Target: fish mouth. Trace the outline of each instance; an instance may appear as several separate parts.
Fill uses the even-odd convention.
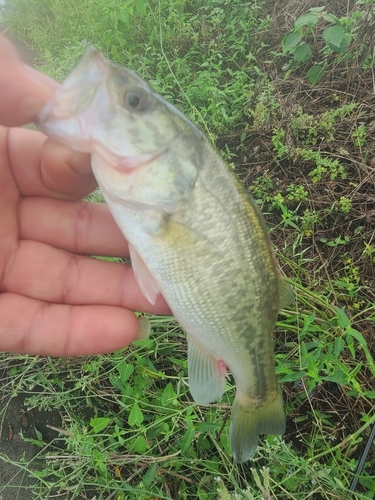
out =
[[[130,156],[122,156],[115,153],[104,147],[100,144],[93,144],[93,152],[101,156],[108,165],[121,173],[130,173],[148,165],[167,152],[168,148],[166,147],[153,152]]]

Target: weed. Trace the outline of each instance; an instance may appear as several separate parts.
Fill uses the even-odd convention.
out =
[[[310,237],[313,233],[316,225],[319,225],[321,222],[321,218],[319,214],[319,213],[314,210],[306,209],[303,214],[302,218],[301,219],[301,230],[305,236]]]
[[[364,242],[365,248],[363,251],[362,256],[365,257],[370,258],[375,264],[375,246],[368,243]]]
[[[366,141],[367,130],[365,125],[364,124],[360,124],[357,129],[357,130],[352,133],[351,135],[354,145],[360,148],[365,145]]]
[[[282,46],[283,54],[291,56],[289,63],[284,68],[289,74],[301,65],[313,59],[313,54],[312,47],[307,41],[310,35],[316,35],[320,31],[325,44],[319,51],[321,62],[318,64],[314,64],[307,70],[307,77],[312,85],[316,85],[322,78],[324,74],[324,70],[327,65],[327,56],[333,53],[340,54],[344,54],[352,41],[354,33],[354,24],[355,18],[345,17],[340,19],[333,14],[328,12],[324,6],[311,8],[308,11],[297,18],[294,24],[294,29],[286,34],[282,41]],[[326,26],[323,31],[322,26]]]
[[[358,104],[353,102],[325,111],[317,116],[303,113],[301,109],[297,107],[292,119],[292,128],[294,135],[306,145],[313,145],[324,142],[331,143],[335,138],[335,132],[338,120],[341,120],[348,116],[357,108]]]
[[[252,194],[258,203],[261,205],[270,200],[270,193],[273,188],[273,182],[267,169],[262,175],[257,177],[257,178],[252,185],[250,189],[251,189]]]
[[[304,159],[313,161],[316,165],[308,174],[312,179],[313,182],[320,182],[327,174],[331,180],[335,180],[338,176],[345,180],[346,176],[345,168],[337,159],[333,159],[326,157],[322,156],[319,151],[314,151],[305,149],[301,149],[298,153]]]
[[[272,141],[276,155],[279,158],[284,158],[288,151],[287,145],[286,147],[283,141],[285,137],[285,132],[284,130],[280,130],[274,129],[272,137]]]
[[[352,200],[347,197],[343,196],[341,198],[340,196],[339,202],[340,208],[342,213],[348,214],[350,211],[352,207]]]
[[[292,183],[288,186],[287,191],[288,195],[287,193],[286,199],[289,201],[298,202],[302,202],[307,200],[308,198],[308,193],[304,186],[300,185],[296,185]]]

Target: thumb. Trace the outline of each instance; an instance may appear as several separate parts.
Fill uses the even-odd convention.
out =
[[[20,56],[14,46],[6,39],[4,35],[0,34],[0,63],[2,70],[0,73],[0,124],[7,126],[13,126],[22,125],[33,121],[33,120],[42,107],[52,96],[58,87],[57,83],[45,75],[26,65],[22,61]]]

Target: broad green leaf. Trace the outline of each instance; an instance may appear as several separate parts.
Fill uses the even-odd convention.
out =
[[[337,322],[338,326],[339,326],[346,329],[346,328],[350,327],[350,321],[348,317],[345,312],[345,308],[342,308],[336,307],[337,317]]]
[[[151,465],[151,466],[144,475],[142,479],[143,484],[147,487],[145,488],[149,488],[153,481],[155,477],[157,469],[157,465],[156,462]]]
[[[125,385],[125,384],[134,371],[134,365],[130,364],[125,361],[123,361],[117,365],[117,370],[119,371],[122,384]]]
[[[185,453],[189,448],[192,442],[194,437],[195,431],[194,427],[191,425],[190,425],[184,434],[181,445],[181,453]]]
[[[95,433],[99,433],[100,432],[111,423],[112,420],[109,418],[103,417],[100,417],[96,418],[92,418],[90,421],[90,425],[93,429]]]
[[[297,19],[295,22],[295,29],[297,30],[301,27],[305,25],[309,28],[313,27],[319,20],[319,16],[316,13],[310,12],[303,14],[299,17]]]
[[[218,423],[204,422],[198,422],[196,425],[196,431],[198,432],[202,432],[204,433],[218,429],[220,426],[220,424]]]
[[[141,435],[140,435],[133,439],[128,443],[127,447],[130,452],[135,452],[141,454],[145,453],[145,452],[147,448],[147,443],[145,438]]]
[[[308,70],[307,75],[311,84],[314,85],[320,81],[323,76],[324,71],[322,67],[319,65],[314,65]]]
[[[320,6],[322,7],[315,7],[310,9],[310,12],[317,13],[315,12],[319,12],[319,13],[323,11],[325,8],[325,6]]]
[[[345,341],[341,338],[343,337],[338,337],[335,339],[334,348],[334,355],[337,359],[338,357],[344,349],[345,347]]]
[[[341,25],[339,26],[335,25],[337,26],[332,26],[327,28],[323,31],[322,36],[326,43],[335,47],[339,48],[345,36],[345,32]]]
[[[121,391],[123,389],[123,385],[121,381],[119,376],[115,374],[111,373],[109,377],[110,382],[112,385],[112,386]]]
[[[294,60],[300,62],[305,62],[311,58],[312,54],[311,48],[309,47],[311,46],[306,43],[301,44],[303,45],[298,46],[294,52]]]
[[[117,16],[117,19],[125,24],[129,24],[129,14],[127,10],[120,10],[116,12]]]
[[[167,407],[171,406],[176,399],[176,394],[170,381],[164,389],[162,395],[161,394],[160,401],[162,406]]]
[[[146,7],[144,0],[137,0],[135,4],[135,7],[138,12],[143,15],[146,15],[147,12]]]
[[[346,333],[357,340],[361,346],[366,347],[367,347],[367,343],[366,341],[360,332],[355,329],[351,328],[348,328]]]
[[[326,13],[328,14],[324,14],[323,17],[327,22],[332,23],[336,23],[338,22],[338,18],[334,15],[330,13]]]
[[[137,427],[141,425],[144,419],[144,416],[142,412],[137,403],[135,403],[131,409],[130,414],[129,412],[128,422],[131,427],[137,426],[135,427]]]
[[[298,44],[301,40],[302,39],[302,35],[298,32],[293,31],[293,32],[288,33],[284,38],[282,42],[283,53],[285,54],[293,51]]]

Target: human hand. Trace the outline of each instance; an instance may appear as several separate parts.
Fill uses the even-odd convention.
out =
[[[56,82],[22,63],[13,46],[0,34],[0,62],[3,69],[0,74],[0,125],[0,351],[61,356],[69,356],[113,351],[129,344],[136,338],[139,328],[145,327],[134,314],[134,310],[162,314],[170,313],[165,301],[160,296],[153,307],[142,295],[130,266],[90,258],[89,255],[126,256],[128,252],[127,244],[104,204],[81,201],[82,197],[90,193],[97,185],[91,171],[89,157],[46,139],[42,133],[27,129],[12,128],[32,121],[57,88]]]

